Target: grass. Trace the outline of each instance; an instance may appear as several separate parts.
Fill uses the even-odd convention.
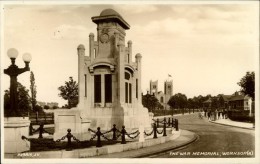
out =
[[[95,140],[91,141],[83,141],[79,143],[73,141],[69,147],[68,146],[67,142],[56,142],[51,139],[44,138],[42,139],[32,139],[30,140],[31,144],[31,152],[40,151],[49,151],[67,149],[65,150],[78,149],[86,148],[95,147],[97,142]],[[111,145],[116,144],[122,142],[120,141],[108,141],[102,140],[104,141],[101,141],[102,146],[109,145]],[[67,139],[64,140],[67,141]]]

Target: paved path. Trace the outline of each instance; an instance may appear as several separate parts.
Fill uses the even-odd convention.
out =
[[[175,149],[180,147],[185,146],[195,141],[197,138],[196,134],[185,130],[181,130],[180,135],[181,136],[174,140],[165,143],[153,146],[143,148],[135,150],[125,151],[127,152],[114,153],[105,155],[95,156],[92,158],[135,158],[148,156],[153,154],[157,154],[160,152],[169,151],[167,150]]]
[[[243,122],[233,121],[229,119],[219,119],[215,121],[210,121],[210,122],[219,124],[224,125],[243,128],[254,130],[254,128],[253,123],[249,123]]]
[[[197,141],[186,147],[178,150],[173,150],[154,155],[149,156],[147,157],[160,158],[202,158],[200,157],[207,158],[225,158],[230,157],[234,158],[237,157],[241,158],[248,157],[254,157],[255,153],[254,151],[255,149],[255,131],[253,130],[215,124],[211,123],[205,118],[201,119],[198,118],[198,114],[194,114],[190,115],[178,116],[180,128],[188,130],[194,132],[199,135],[199,139]],[[240,153],[240,155],[233,153]]]

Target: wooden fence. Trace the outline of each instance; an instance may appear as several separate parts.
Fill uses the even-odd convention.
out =
[[[29,118],[31,122],[31,124],[38,124],[42,123],[47,124],[54,124],[54,113],[37,113],[39,114],[35,113],[30,113]]]

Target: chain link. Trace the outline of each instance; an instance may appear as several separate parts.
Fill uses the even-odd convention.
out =
[[[138,136],[139,136],[140,132],[138,131],[137,135],[133,137],[129,136],[131,135],[127,133],[126,134],[129,138],[134,139]]]
[[[162,134],[164,130],[163,129],[160,133],[157,128],[157,133],[160,134]]]
[[[56,142],[60,142],[62,140],[66,139],[67,135],[63,136],[61,139],[57,139]]]
[[[76,138],[77,137],[72,136],[72,137],[76,142],[80,143],[81,141]]]
[[[134,131],[136,132],[129,133],[127,134],[131,135],[135,134],[139,132],[139,130]]]
[[[154,131],[153,129],[151,132],[147,134],[144,130],[144,134],[147,136],[148,136],[152,135]]]
[[[90,141],[91,141],[95,138],[96,138],[97,135],[95,134],[91,137]]]

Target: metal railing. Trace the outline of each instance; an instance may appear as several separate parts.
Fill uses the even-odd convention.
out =
[[[120,142],[121,144],[125,144],[128,142],[127,141],[135,139],[139,136],[141,132],[138,130],[128,133],[123,125],[121,130],[117,129],[116,125],[114,124],[112,128],[110,130],[102,132],[100,126],[99,128],[98,126],[96,131],[90,128],[87,130],[93,134],[89,140],[89,142],[93,141],[95,138],[96,142],[96,147],[102,147],[102,139],[108,141],[118,141],[121,136],[121,140]],[[166,129],[170,127],[172,128],[176,128],[176,131],[178,131],[178,120],[173,118],[169,118],[167,123],[166,118],[164,118],[161,122],[158,118],[153,124],[152,131],[150,132],[143,131],[144,135],[147,136],[151,136],[153,133],[153,138],[158,138],[156,134],[162,134],[162,136],[167,136]],[[88,140],[81,141],[78,139],[72,134],[71,133],[71,129],[67,129],[67,134],[62,137],[61,138],[56,140],[55,142],[60,142],[63,140],[67,139],[66,151],[67,150],[72,150],[72,140],[76,141],[78,143],[82,143],[88,141]],[[51,134],[44,129],[44,124],[42,123],[38,129],[34,130],[31,124],[30,127],[30,136],[34,133],[39,132],[39,139],[43,138],[42,133],[47,133]],[[23,135],[21,139],[30,141],[31,139],[24,136]],[[160,132],[159,129],[162,123],[162,129]]]

